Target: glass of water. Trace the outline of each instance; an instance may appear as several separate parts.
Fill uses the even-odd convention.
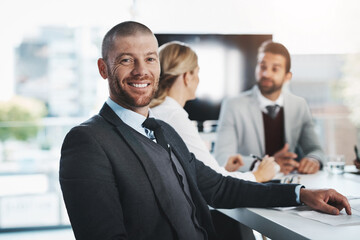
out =
[[[344,173],[345,163],[345,159],[344,155],[332,155],[327,157],[327,169],[329,173],[334,174],[342,174]]]

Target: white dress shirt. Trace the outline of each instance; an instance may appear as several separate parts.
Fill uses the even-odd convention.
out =
[[[166,97],[165,101],[161,104],[151,109],[155,117],[166,122],[174,128],[184,141],[190,151],[195,154],[196,158],[201,161],[206,165],[225,176],[230,176],[241,179],[252,181],[256,181],[255,176],[250,172],[229,172],[224,169],[224,167],[220,167],[218,163],[214,157],[210,153],[204,142],[201,138],[199,133],[194,125],[188,117],[188,114],[183,108],[177,101],[170,97]]]
[[[142,115],[130,110],[123,107],[119,105],[109,98],[108,98],[106,102],[109,106],[123,122],[131,127],[138,132],[147,137],[151,139],[153,139],[153,131],[147,129],[142,126],[142,124],[146,119],[146,117]],[[149,117],[154,117],[150,109],[149,110]]]

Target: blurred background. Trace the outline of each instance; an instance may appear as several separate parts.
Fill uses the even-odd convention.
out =
[[[26,237],[10,238],[10,233],[27,230],[50,229],[69,229],[69,222],[63,202],[58,182],[58,170],[61,144],[65,135],[70,128],[97,113],[107,97],[107,83],[98,74],[96,61],[100,56],[101,41],[104,35],[111,27],[122,21],[131,20],[142,22],[153,30],[161,44],[171,40],[179,40],[189,43],[199,55],[200,83],[197,93],[197,99],[187,104],[186,109],[206,140],[206,134],[214,134],[221,101],[226,97],[234,95],[250,88],[255,83],[254,74],[257,47],[266,39],[272,39],[285,45],[291,53],[293,78],[286,88],[307,100],[313,114],[316,130],[326,154],[344,154],[348,165],[352,163],[354,145],[360,143],[360,27],[360,3],[356,0],[319,0],[315,1],[263,0],[224,0],[220,1],[202,0],[107,0],[97,1],[14,0],[0,2],[0,160],[0,239],[31,239]],[[74,239],[69,230],[65,235],[58,234],[59,239]],[[42,239],[40,235],[32,239]]]

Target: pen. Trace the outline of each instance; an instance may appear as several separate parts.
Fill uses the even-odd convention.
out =
[[[257,160],[262,161],[262,158],[259,157],[253,154],[250,154],[250,156]]]
[[[357,162],[360,162],[360,156],[359,155],[357,146],[355,145],[354,147],[356,159]]]
[[[263,159],[253,154],[251,154],[249,155],[255,159],[251,165],[249,170],[252,171],[254,169],[255,165],[258,161],[261,162],[262,160]]]

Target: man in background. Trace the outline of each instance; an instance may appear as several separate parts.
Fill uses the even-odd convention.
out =
[[[324,155],[316,135],[309,109],[304,99],[282,90],[284,84],[292,79],[290,54],[282,44],[266,40],[259,48],[255,73],[257,84],[250,90],[245,92],[238,96],[225,100],[222,105],[219,119],[217,139],[215,146],[215,155],[221,166],[228,157],[238,153],[243,156],[245,165],[239,170],[247,171],[254,159],[249,155],[252,154],[261,157],[267,155],[275,157],[275,161],[280,165],[280,171],[287,174],[295,170],[304,174],[316,173],[322,166]],[[295,150],[303,155],[298,161],[294,160],[298,157]]]

